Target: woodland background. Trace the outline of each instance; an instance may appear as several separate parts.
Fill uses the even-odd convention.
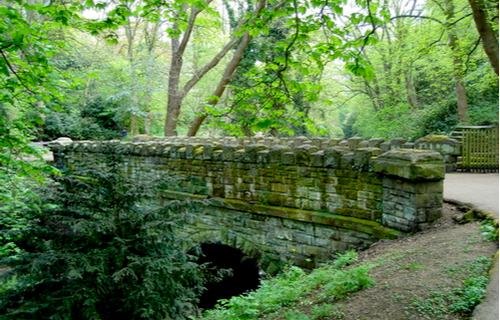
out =
[[[36,124],[35,130],[23,130],[33,138],[45,141],[65,136],[75,139],[109,139],[119,137],[122,130],[127,130],[130,137],[137,134],[166,135],[253,135],[257,133],[275,136],[305,135],[309,136],[383,138],[403,137],[413,140],[429,133],[447,133],[457,124],[480,125],[498,124],[498,1],[433,0],[331,1],[184,1],[123,1],[88,2],[3,1],[0,24],[0,80],[2,84],[1,108],[9,120],[24,119],[24,125]],[[481,22],[473,14],[474,4],[481,7],[483,28],[489,29],[490,39],[477,32]],[[496,51],[496,63],[485,55],[489,40]]]

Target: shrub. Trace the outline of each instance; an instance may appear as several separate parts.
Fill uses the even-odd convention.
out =
[[[40,192],[41,210],[31,213],[34,218],[28,227],[16,232],[20,233],[16,244],[24,250],[18,256],[3,259],[0,263],[12,269],[3,275],[4,281],[11,280],[14,276],[18,279],[15,285],[0,293],[0,313],[9,319],[180,319],[190,310],[201,287],[199,267],[185,250],[190,246],[186,239],[177,236],[176,231],[185,221],[188,211],[195,209],[203,203],[173,201],[161,206],[152,201],[169,180],[147,177],[127,176],[115,159],[111,158],[106,166],[97,170],[90,167],[71,175],[67,174],[57,178],[55,183]]]

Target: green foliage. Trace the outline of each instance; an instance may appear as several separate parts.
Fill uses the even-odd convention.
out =
[[[411,302],[410,308],[416,310],[427,319],[448,319],[448,314],[459,314],[465,316],[469,315],[477,304],[483,299],[486,287],[488,283],[488,278],[487,274],[492,262],[492,258],[480,257],[465,265],[465,267],[447,270],[456,276],[464,276],[465,278],[462,282],[464,286],[455,288],[449,292],[433,291],[428,299],[420,300],[415,300]]]
[[[298,310],[293,309],[290,311],[286,312],[285,317],[288,320],[340,320],[344,319],[345,315],[344,313],[339,311],[336,307],[326,304],[318,306],[313,306],[312,311],[313,315],[310,316],[301,312]]]
[[[188,212],[193,212],[204,203],[199,201],[172,201],[163,206],[156,202],[160,188],[176,181],[157,179],[149,175],[138,176],[126,175],[123,167],[117,163],[118,159],[110,157],[108,165],[99,169],[88,167],[72,174],[56,178],[56,182],[40,191],[40,210],[26,213],[31,219],[28,226],[20,230],[9,230],[22,252],[13,257],[4,258],[0,263],[12,269],[3,275],[3,281],[9,281],[14,274],[18,280],[15,286],[1,293],[0,312],[8,319],[181,319],[188,312],[201,288],[199,267],[186,251],[189,246],[188,240],[178,236],[176,231],[188,217]]]
[[[498,125],[499,121],[499,102],[498,94],[499,92],[498,79],[492,79],[481,72],[476,72],[484,76],[480,79],[471,79],[470,84],[469,83],[471,90],[468,91],[468,98],[469,108],[468,112],[469,118],[469,123],[472,125]],[[475,77],[480,77],[480,75],[475,75]]]
[[[46,120],[42,137],[43,140],[53,140],[59,137],[68,137],[75,140],[108,140],[119,137],[120,133],[119,129],[108,129],[103,127],[97,122],[95,118],[89,118],[91,117],[84,118],[74,114],[62,113],[60,112],[56,113],[55,112],[49,114],[46,118]]]
[[[378,137],[379,138],[389,139],[398,137],[411,138],[417,136],[418,126],[418,117],[411,111],[411,107],[407,104],[387,105],[383,110],[376,111],[369,107],[361,108],[354,114],[354,118],[345,124],[343,128],[346,135],[359,136],[366,138]],[[353,126],[350,129],[349,125]]]
[[[0,257],[9,256],[21,252],[21,249],[16,244],[21,238],[17,232],[29,226],[30,222],[36,214],[30,213],[38,209],[37,203],[33,201],[39,197],[34,193],[34,189],[39,186],[39,182],[19,175],[15,171],[3,169],[0,178],[0,199],[2,200],[0,206]],[[15,230],[15,234],[10,233],[9,230]]]
[[[402,6],[400,1],[387,2],[386,14],[391,14],[392,18],[375,31],[377,41],[366,43],[361,54],[373,70],[373,78],[345,76],[335,82],[346,89],[338,91],[336,104],[346,105],[342,111],[345,117],[343,127],[346,137],[359,136],[366,138],[378,137],[388,139],[396,137],[415,139],[431,133],[436,134],[447,134],[458,123],[457,108],[457,94],[455,84],[458,78],[464,83],[467,96],[469,121],[463,124],[477,125],[498,123],[498,77],[492,71],[482,50],[477,49],[478,38],[467,2],[434,1],[423,4],[427,19],[416,19],[411,17],[420,15],[422,11],[414,7]],[[457,47],[452,48],[447,36],[453,34],[458,37]],[[361,30],[350,30],[351,35],[362,35]],[[450,29],[450,17],[453,21]],[[347,64],[347,68],[351,68],[351,64]],[[445,10],[448,5],[453,6]]]
[[[454,126],[458,124],[458,118],[457,114],[456,103],[447,101],[443,101],[440,105],[431,105],[425,108],[420,111],[420,116],[416,118],[419,119],[419,129],[417,132],[416,138],[423,137],[429,134],[449,134],[452,130]]]
[[[26,212],[29,210],[36,211],[38,207],[36,201],[38,195],[32,190],[43,182],[47,173],[57,173],[57,170],[41,161],[43,151],[30,143],[28,133],[33,130],[31,122],[27,119],[10,117],[0,102],[0,257],[21,251],[15,243],[17,236],[4,233],[9,229],[21,230],[25,227],[32,216]]]
[[[323,319],[339,320],[344,319],[345,315],[344,313],[338,310],[338,308],[328,304],[322,304],[324,305],[314,306],[312,308],[312,312],[314,316],[314,319],[322,320]]]
[[[486,219],[481,222],[481,226],[480,230],[482,236],[485,241],[498,241],[499,237],[499,233],[498,224],[493,220]]]
[[[206,312],[204,319],[222,319],[226,320],[233,319],[261,319],[265,317],[272,317],[276,313],[281,313],[286,308],[292,308],[308,295],[319,290],[319,295],[326,301],[335,301],[344,298],[351,293],[373,285],[373,281],[367,273],[369,267],[359,267],[346,270],[341,269],[356,260],[356,253],[351,251],[343,255],[339,254],[337,259],[308,274],[298,267],[290,267],[282,274],[274,278],[264,281],[259,289],[243,296],[235,297],[229,300],[222,300],[220,305],[216,309]],[[321,319],[324,313],[340,314],[334,310],[326,307],[317,310],[313,319]],[[305,315],[293,310],[289,312],[289,319],[300,319]]]

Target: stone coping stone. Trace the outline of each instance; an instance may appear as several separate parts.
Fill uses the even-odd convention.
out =
[[[442,155],[439,152],[430,150],[406,149],[394,149],[386,152],[378,157],[374,161],[374,168],[375,172],[408,180],[415,181],[424,180],[428,181],[437,180],[441,180],[445,178],[445,166]]]
[[[231,199],[220,199],[214,198],[213,206],[240,211],[249,212],[261,215],[279,217],[289,219],[326,225],[363,232],[372,235],[378,239],[396,239],[402,232],[386,227],[375,221],[368,220],[322,212],[313,211],[283,207],[275,206],[270,206]],[[196,199],[201,200],[209,197],[189,193],[165,190],[161,192],[166,198],[182,200]]]

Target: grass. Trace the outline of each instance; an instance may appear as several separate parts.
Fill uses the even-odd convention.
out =
[[[262,319],[273,318],[286,308],[285,318],[290,320],[311,319],[333,319],[342,317],[342,312],[327,303],[341,300],[352,293],[374,285],[373,281],[368,274],[369,265],[346,269],[346,267],[356,261],[356,252],[349,251],[336,259],[311,273],[307,274],[300,268],[291,266],[282,274],[274,278],[264,281],[262,285],[258,290],[242,296],[234,297],[229,300],[222,300],[219,306],[206,312],[203,319],[212,320],[218,319],[231,320]],[[295,308],[308,303],[306,296],[316,292],[315,305],[312,309],[312,315],[305,315]]]

